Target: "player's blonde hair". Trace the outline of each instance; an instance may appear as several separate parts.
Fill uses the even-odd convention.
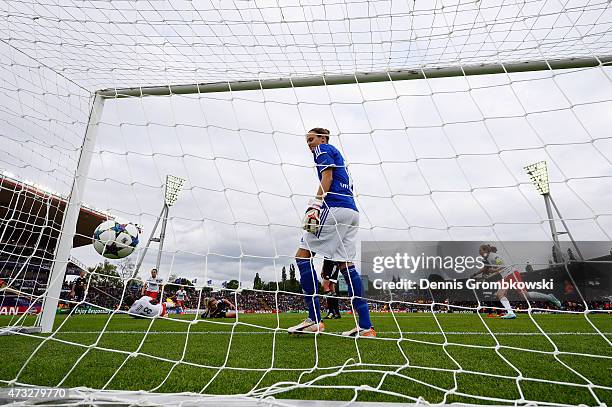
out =
[[[214,297],[205,297],[203,300],[204,306],[209,309],[210,309],[213,304],[214,300],[215,300]]]
[[[497,247],[490,244],[483,244],[478,248],[483,251],[497,253]]]

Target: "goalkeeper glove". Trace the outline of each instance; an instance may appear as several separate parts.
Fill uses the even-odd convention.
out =
[[[312,199],[309,203],[309,205],[306,211],[303,222],[303,229],[311,233],[316,234],[320,226],[320,214],[323,202],[322,200],[318,199]]]

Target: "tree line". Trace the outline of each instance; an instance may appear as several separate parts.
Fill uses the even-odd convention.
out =
[[[261,279],[258,273],[256,273],[253,283],[253,288],[256,290],[275,291],[280,290],[280,291],[295,292],[302,292],[300,284],[295,275],[295,268],[294,264],[289,264],[289,279],[287,275],[287,270],[285,266],[282,267],[281,277],[281,281],[277,281],[265,282]]]
[[[135,265],[131,260],[125,259],[116,264],[111,263],[107,260],[87,269],[89,276],[91,285],[96,285],[121,289],[124,281],[132,277],[135,269]],[[288,272],[286,266],[282,266],[281,281],[276,281],[264,282],[256,272],[252,287],[256,290],[296,292],[302,292],[301,287],[299,282],[296,278],[296,270],[294,264],[290,264]],[[226,282],[224,288],[231,290],[240,288],[240,282],[234,279]],[[137,276],[135,280],[128,281],[128,290],[134,289],[141,284]],[[194,285],[189,279],[181,278],[181,284],[186,286],[188,293]],[[167,278],[167,283],[173,284],[179,278],[176,274],[172,274]],[[204,291],[212,289],[205,286]]]

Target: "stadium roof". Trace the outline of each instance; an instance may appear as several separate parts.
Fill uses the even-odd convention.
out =
[[[0,228],[4,230],[1,244],[41,248],[48,252],[53,253],[62,223],[62,216],[67,204],[66,198],[45,190],[40,187],[15,179],[5,174],[0,173]],[[91,244],[91,238],[96,227],[102,222],[113,217],[108,214],[86,207],[81,207],[78,219],[76,233],[73,242],[73,247],[79,247]]]

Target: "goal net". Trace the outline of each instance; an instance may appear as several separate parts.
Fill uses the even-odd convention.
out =
[[[0,367],[4,397],[163,403],[198,402],[306,404],[305,400],[508,405],[603,405],[612,403],[611,237],[612,145],[612,9],[608,0],[506,0],[411,2],[373,1],[240,1],[66,2],[1,0],[0,5],[0,344],[11,351]],[[346,338],[340,334],[355,327],[354,297],[341,280],[338,289],[342,319],[325,321],[324,333],[289,337],[287,329],[307,317],[294,256],[301,240],[303,214],[320,183],[304,135],[313,127],[327,127],[350,172],[360,216],[355,263],[364,283],[377,338]],[[518,318],[506,321],[494,289],[379,288],[370,253],[407,245],[420,251],[460,241],[473,257],[482,243],[522,242],[546,254],[513,260],[527,279],[554,280],[551,290],[562,306],[549,305],[542,297],[517,296],[509,298]],[[121,261],[104,259],[91,246],[94,228],[107,219],[122,219],[143,229],[135,253]],[[186,288],[185,304],[158,318],[132,318],[126,311],[141,294],[152,267],[160,270],[162,302]],[[156,233],[169,174],[186,180],[168,212],[163,238]],[[229,301],[238,313],[234,318],[202,319],[211,298]],[[543,161],[547,164],[544,183],[551,189],[544,200],[524,167]],[[75,298],[72,281],[85,269],[85,296]],[[394,284],[407,276],[398,270],[383,275]],[[320,256],[313,260],[318,275],[323,264]],[[319,293],[323,309],[330,297]],[[441,272],[440,282],[453,280]]]

